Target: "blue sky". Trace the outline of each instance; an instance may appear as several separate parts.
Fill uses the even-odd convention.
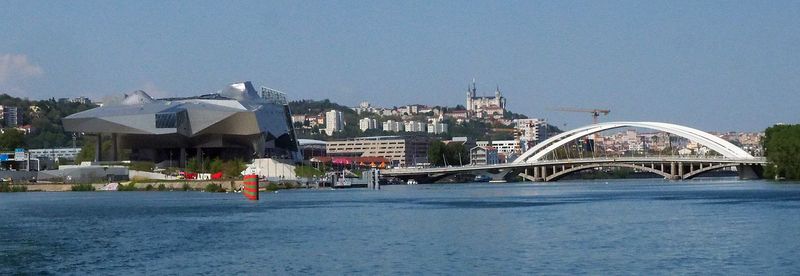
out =
[[[648,120],[678,123],[713,131],[760,130],[777,122],[796,123],[800,120],[800,1],[290,1],[9,1],[4,1],[0,13],[0,91],[32,98],[87,96],[94,98],[142,89],[156,96],[184,96],[213,92],[234,81],[247,80],[287,92],[292,99],[328,99],[353,106],[364,99],[382,107],[414,103],[445,105],[463,104],[467,85],[475,77],[480,92],[490,94],[499,84],[512,111],[544,118],[566,130],[592,122],[587,114],[551,111],[558,107],[609,108],[613,112],[602,120]]]

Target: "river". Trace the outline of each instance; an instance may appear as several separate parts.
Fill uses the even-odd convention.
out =
[[[691,273],[788,275],[800,273],[800,184],[773,183],[768,181],[740,181],[728,178],[679,182],[649,179],[502,184],[468,184],[385,186],[380,192],[363,189],[339,190],[295,190],[261,194],[262,201],[248,202],[241,195],[194,192],[120,192],[0,193],[0,274],[220,274],[449,274],[687,274]]]

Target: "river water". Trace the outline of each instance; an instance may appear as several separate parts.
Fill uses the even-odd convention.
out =
[[[196,192],[89,192],[0,194],[0,274],[219,274],[547,274],[753,274],[784,275],[800,273],[800,184],[777,184],[765,181],[740,181],[732,179],[712,179],[681,182],[636,179],[624,180],[504,184],[468,184],[389,186],[381,190],[298,190],[264,194],[259,202],[246,202],[241,194],[219,194]]]

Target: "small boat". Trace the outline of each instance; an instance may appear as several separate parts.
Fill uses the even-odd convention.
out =
[[[413,179],[409,179],[406,184],[409,185],[415,185],[419,183],[417,181]]]
[[[479,175],[474,177],[474,182],[490,182],[492,180],[491,177],[484,175]]]
[[[339,177],[341,178],[337,178],[337,180],[334,184],[333,187],[336,188],[343,188],[350,187],[352,184],[352,182],[348,179],[344,177]]]

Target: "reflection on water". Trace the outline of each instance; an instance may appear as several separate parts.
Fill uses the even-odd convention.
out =
[[[32,193],[0,194],[0,273],[115,274],[141,273],[278,274],[324,273],[415,274],[524,274],[580,273],[603,274],[676,274],[705,272],[747,274],[798,274],[800,268],[795,259],[800,253],[800,185],[728,180],[674,182],[659,180],[604,181],[590,182],[389,186],[380,191],[360,190],[301,190],[262,195],[262,202],[248,202],[239,194],[213,194],[196,192],[84,193]]]

